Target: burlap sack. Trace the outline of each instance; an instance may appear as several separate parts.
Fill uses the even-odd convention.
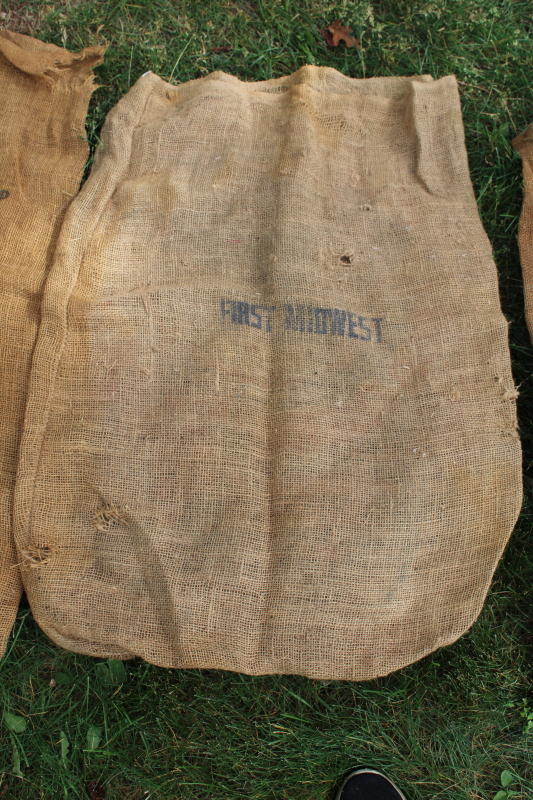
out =
[[[533,339],[533,124],[513,140],[512,144],[522,158],[524,185],[524,192],[522,210],[519,222],[518,233],[518,239],[523,279],[525,302],[525,314],[530,335]]]
[[[65,208],[78,189],[87,157],[87,145],[83,139],[86,110],[93,87],[91,68],[102,60],[103,49],[92,46],[76,54],[22,35],[0,30],[0,263],[0,366],[2,373],[0,383],[0,656],[4,651],[20,598],[21,585],[12,536],[12,502],[18,445],[23,418],[31,355],[34,347],[42,287]]]
[[[253,674],[283,672],[322,678],[363,679],[385,674],[455,640],[474,622],[521,505],[521,461],[505,320],[500,310],[496,272],[469,179],[457,86],[454,77],[352,80],[329,68],[305,67],[285,78],[253,84],[219,73],[174,88],[152,74],[144,75],[111,113],[105,126],[103,155],[67,216],[44,298],[43,319],[35,355],[17,491],[17,535],[25,586],[37,621],[56,643],[78,652],[118,659],[138,655],[158,665],[230,669]]]

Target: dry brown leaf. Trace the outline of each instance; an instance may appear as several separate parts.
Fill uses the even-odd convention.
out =
[[[354,46],[361,50],[361,46],[359,40],[351,35],[352,31],[352,27],[344,27],[339,19],[321,31],[322,36],[324,37],[328,45],[333,47],[338,45],[340,41],[344,41],[347,47],[352,47]]]

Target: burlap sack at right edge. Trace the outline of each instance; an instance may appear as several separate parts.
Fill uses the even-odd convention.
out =
[[[36,337],[42,288],[64,212],[71,198],[77,193],[88,153],[84,124],[88,104],[93,88],[92,68],[102,60],[103,48],[89,47],[76,54],[26,36],[0,29],[0,370],[0,656],[3,652],[13,623],[21,593],[21,582],[12,535],[12,503],[19,437],[21,433],[31,357]]]
[[[500,310],[496,271],[470,183],[457,87],[454,77],[354,80],[328,68],[305,67],[289,77],[253,84],[219,73],[173,88],[151,73],[142,78],[107,118],[102,157],[68,213],[45,292],[42,323],[35,354],[16,491],[16,533],[25,587],[37,622],[58,644],[79,652],[119,659],[137,655],[159,665],[231,669],[255,674],[291,671],[316,678],[361,679],[384,675],[456,639],[475,621],[521,505],[521,465],[506,321]]]
[[[523,279],[525,302],[525,314],[530,335],[533,339],[533,125],[531,125],[511,142],[522,158],[524,185],[524,192],[522,209],[518,229],[518,239]]]

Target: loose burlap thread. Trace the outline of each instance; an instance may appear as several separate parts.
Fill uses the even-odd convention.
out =
[[[97,164],[67,214],[45,292],[17,481],[16,532],[18,548],[42,558],[42,564],[22,564],[23,581],[37,622],[55,642],[77,652],[112,658],[140,657],[163,666],[220,668],[250,673],[297,673],[316,678],[365,679],[386,674],[456,640],[476,619],[521,505],[521,464],[506,323],[500,309],[496,271],[470,183],[457,86],[454,77],[350,79],[332,69],[306,66],[286,78],[250,84],[220,72],[174,88],[153,74],[144,75],[108,116]]]
[[[31,357],[36,337],[42,288],[64,212],[70,200],[78,190],[87,156],[84,123],[89,99],[93,89],[92,67],[102,61],[103,48],[89,47],[76,54],[26,36],[0,29],[0,113],[2,120],[0,140],[0,362],[2,373],[0,390],[0,656],[4,651],[22,592],[18,562],[20,558],[32,561],[32,552],[16,556],[12,530],[12,503],[18,446],[23,420]]]

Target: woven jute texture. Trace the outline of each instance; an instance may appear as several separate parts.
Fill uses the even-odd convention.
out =
[[[533,124],[513,140],[512,144],[522,158],[524,185],[523,202],[518,231],[518,239],[523,279],[525,302],[525,314],[530,335],[533,339]]]
[[[363,679],[389,673],[456,639],[474,622],[519,510],[521,461],[505,319],[500,310],[496,271],[470,182],[455,78],[350,79],[332,69],[306,66],[286,78],[250,84],[220,72],[174,88],[151,73],[143,76],[107,118],[101,152],[91,176],[68,211],[45,292],[17,483],[17,544],[30,555],[22,565],[23,580],[38,624],[60,645],[79,652],[114,658],[141,657],[158,665],[228,669],[252,673],[298,673],[316,678]]]
[[[23,419],[31,356],[35,342],[43,283],[64,211],[69,201],[78,190],[87,156],[84,122],[89,99],[93,89],[91,68],[102,60],[102,48],[90,47],[76,54],[26,36],[0,30],[0,371],[0,655],[4,650],[18,605],[21,587],[12,534],[12,502],[18,446]]]

